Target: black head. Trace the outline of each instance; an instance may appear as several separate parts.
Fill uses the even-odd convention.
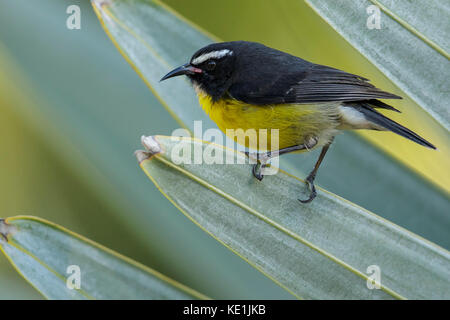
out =
[[[242,59],[250,46],[264,46],[256,43],[240,41],[216,43],[204,47],[197,51],[191,58],[189,62],[182,66],[173,70],[163,77],[160,81],[176,76],[183,75],[187,75],[197,88],[205,92],[215,100],[222,98],[233,82],[233,77],[236,73],[237,63],[238,59]]]
[[[237,41],[211,44],[197,51],[192,57],[189,62],[173,70],[163,77],[160,81],[176,76],[183,75],[187,75],[195,86],[199,89],[207,93],[215,102],[226,95],[231,86],[235,84],[241,87],[245,87],[247,91],[258,90],[270,84],[270,81],[275,81],[277,77],[291,73],[300,73],[305,71],[305,64],[311,64],[299,58],[255,42]]]

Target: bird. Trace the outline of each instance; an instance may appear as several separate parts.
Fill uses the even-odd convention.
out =
[[[399,96],[382,90],[372,85],[367,78],[324,65],[313,63],[290,54],[264,45],[260,43],[247,41],[230,41],[210,44],[196,51],[188,62],[164,75],[160,81],[183,75],[189,78],[198,97],[200,105],[221,130],[227,134],[228,129],[253,129],[257,131],[278,129],[279,135],[278,150],[270,150],[270,143],[267,144],[269,150],[257,150],[257,163],[253,165],[252,172],[255,178],[262,181],[263,175],[261,169],[271,157],[292,152],[301,152],[321,148],[320,154],[312,170],[305,180],[309,191],[308,198],[298,200],[303,203],[310,203],[317,195],[314,182],[319,168],[336,135],[344,130],[365,129],[383,131],[390,131],[428,148],[437,149],[434,145],[407,128],[383,115],[377,110],[382,109],[396,112],[400,111],[379,99],[403,99]],[[244,147],[256,147],[245,140]]]

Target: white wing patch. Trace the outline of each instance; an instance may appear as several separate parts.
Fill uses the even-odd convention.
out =
[[[214,51],[203,54],[195,58],[191,63],[191,64],[196,65],[200,64],[212,58],[218,59],[223,57],[227,55],[232,55],[233,53],[232,51],[227,49],[223,49],[223,50]]]

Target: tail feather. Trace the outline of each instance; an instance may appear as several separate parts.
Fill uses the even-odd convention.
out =
[[[372,108],[368,105],[361,105],[357,107],[357,110],[364,114],[367,120],[375,124],[402,136],[417,143],[421,145],[433,149],[437,148],[432,144],[417,134],[396,122],[388,118]]]

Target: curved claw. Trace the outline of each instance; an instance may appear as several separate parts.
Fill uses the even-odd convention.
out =
[[[311,202],[317,195],[316,189],[314,183],[314,177],[309,175],[305,182],[308,186],[309,191],[310,189],[310,194],[308,198],[304,200],[298,199],[301,203],[305,204]]]
[[[254,177],[260,181],[263,179],[264,175],[262,175],[261,170],[261,164],[259,161],[257,164],[253,165],[252,174],[253,172]]]

